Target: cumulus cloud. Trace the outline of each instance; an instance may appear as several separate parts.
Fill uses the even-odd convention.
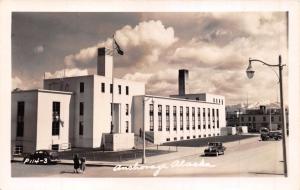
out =
[[[39,45],[35,47],[34,48],[33,50],[35,54],[40,54],[44,52],[44,46],[43,45]]]
[[[127,25],[116,31],[115,38],[118,43],[124,50],[126,54],[122,58],[122,64],[116,65],[120,67],[131,66],[148,66],[157,62],[163,50],[169,47],[173,44],[178,40],[175,36],[174,28],[170,27],[165,27],[161,21],[155,21],[151,20],[140,23],[134,27]],[[109,38],[104,42],[100,42],[93,46],[81,49],[78,53],[73,54],[66,56],[64,61],[65,65],[72,67],[76,66],[79,67],[90,67],[89,63],[94,60],[95,60],[97,52],[98,47],[104,47],[112,48],[113,39]]]
[[[22,89],[22,80],[18,77],[16,76],[12,78],[12,89],[18,88]]]
[[[88,70],[86,69],[70,68],[72,69],[64,69],[53,72],[55,73],[45,72],[45,78],[55,78],[66,77],[79,76],[88,75]]]

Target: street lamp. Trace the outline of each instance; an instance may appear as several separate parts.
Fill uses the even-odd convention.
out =
[[[257,59],[253,59],[249,58],[249,63],[248,67],[246,71],[247,76],[249,79],[253,78],[255,72],[251,64],[253,62],[259,62],[263,64],[264,65],[271,67],[278,67],[279,72],[279,76],[277,75],[279,79],[280,91],[280,101],[281,113],[281,117],[282,135],[283,135],[282,139],[283,155],[284,173],[285,177],[287,177],[287,167],[286,148],[286,144],[285,121],[285,115],[284,111],[285,111],[284,107],[283,94],[283,90],[282,73],[283,67],[287,65],[283,64],[282,66],[281,59],[281,55],[279,55],[279,63],[275,65],[269,64]]]

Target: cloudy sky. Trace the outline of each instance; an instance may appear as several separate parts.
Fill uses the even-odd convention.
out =
[[[110,47],[113,33],[126,55],[114,57],[114,75],[118,78],[146,82],[146,94],[164,95],[177,94],[178,88],[177,80],[178,70],[184,68],[189,70],[190,93],[197,93],[206,92],[224,95],[228,104],[246,103],[248,95],[249,104],[259,102],[263,103],[274,102],[278,101],[278,87],[276,74],[269,67],[263,66],[259,63],[252,63],[256,71],[255,76],[252,80],[247,79],[245,72],[249,57],[260,59],[271,64],[278,64],[278,54],[283,55],[283,62],[288,65],[287,50],[287,20],[285,12],[252,12],[210,13],[205,13],[13,13],[12,18],[12,79],[14,88],[18,87],[22,89],[42,88],[42,81],[45,71],[47,77],[61,76],[65,68],[66,76],[93,74],[96,68],[96,48],[104,45]],[[286,67],[284,74],[286,79],[288,67]],[[285,82],[285,94],[287,95],[287,86]]]

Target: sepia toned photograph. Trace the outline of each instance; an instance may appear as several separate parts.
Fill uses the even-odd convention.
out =
[[[11,98],[11,178],[29,177],[48,178],[110,178],[203,177],[269,177],[284,178],[288,177],[287,163],[289,139],[289,118],[288,73],[289,67],[288,48],[288,29],[289,13],[285,11],[209,12],[22,12],[14,11],[11,15],[11,79],[12,83]]]

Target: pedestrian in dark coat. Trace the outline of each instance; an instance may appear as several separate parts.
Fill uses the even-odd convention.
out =
[[[80,159],[80,169],[82,172],[83,173],[84,173],[86,166],[85,161],[86,163],[86,159],[87,158],[83,157],[81,158]]]
[[[78,173],[78,170],[80,166],[79,158],[78,154],[75,154],[73,159],[74,165],[74,174],[75,172]]]

